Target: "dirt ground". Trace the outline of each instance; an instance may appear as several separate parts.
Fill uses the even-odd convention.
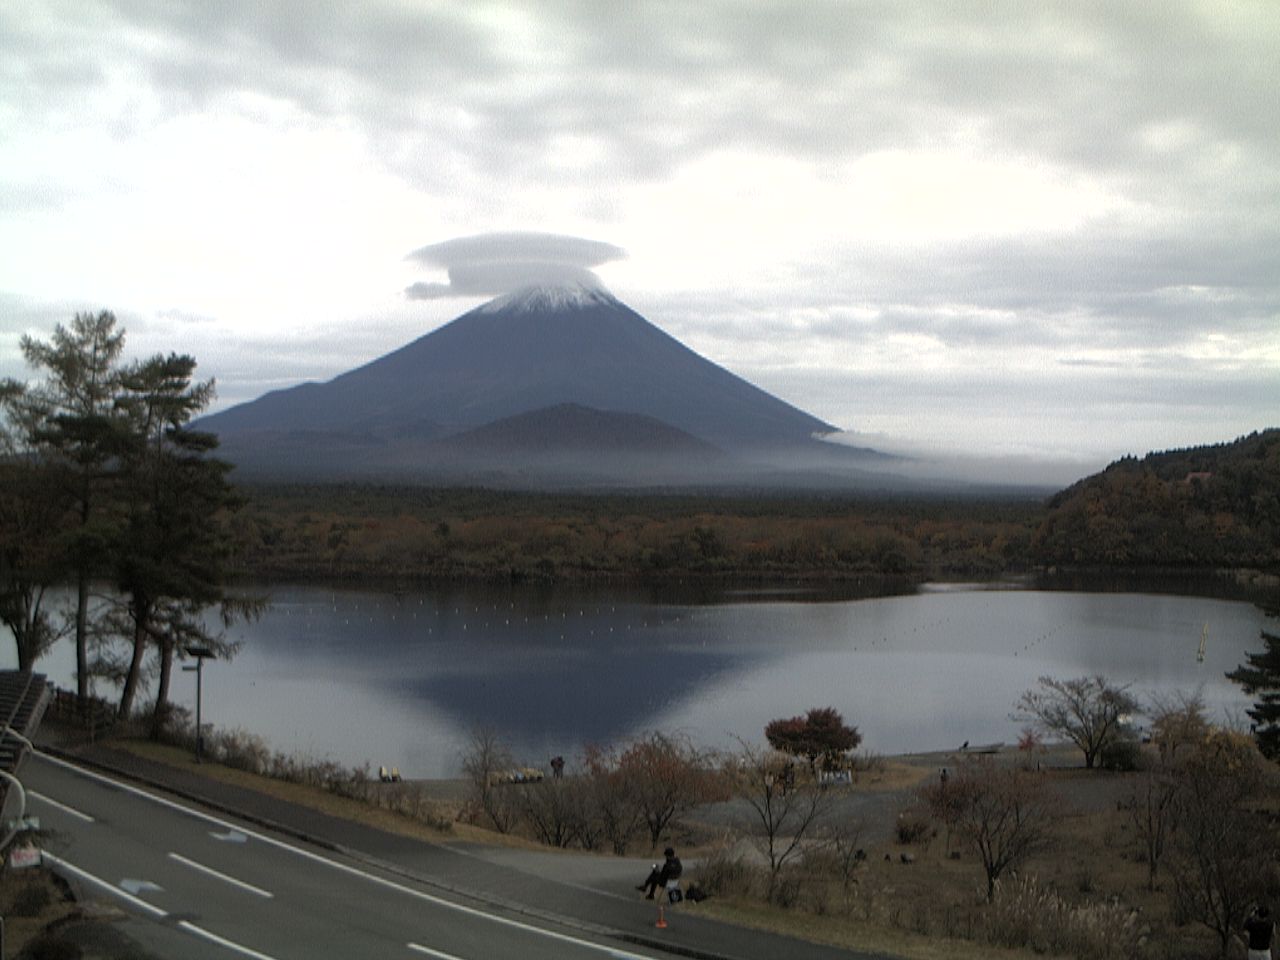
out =
[[[0,916],[4,916],[4,956],[16,958],[26,956],[88,960],[158,960],[143,950],[119,928],[117,922],[125,916],[117,910],[93,908],[79,904],[67,883],[47,868],[39,867],[16,871],[7,869],[0,877]]]

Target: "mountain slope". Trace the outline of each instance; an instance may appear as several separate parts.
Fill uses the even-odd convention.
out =
[[[548,410],[575,410],[579,428],[585,424],[583,411],[640,418],[597,430],[597,447],[612,430],[651,432],[655,424],[743,463],[767,462],[790,469],[811,464],[830,470],[875,455],[814,440],[834,427],[782,401],[692,351],[603,290],[580,287],[535,287],[489,302],[401,348],[323,384],[306,383],[202,419],[200,426],[222,436],[226,456],[251,471],[262,469],[274,473],[431,473],[447,462],[452,472],[466,459],[467,444],[440,442],[502,421]],[[489,433],[483,459],[489,465],[500,452],[523,457],[508,430]],[[665,452],[678,458],[691,455],[677,444]],[[313,447],[318,434],[323,434],[325,450]]]
[[[473,428],[498,419],[564,403],[648,415],[715,445],[751,448],[800,442],[835,428],[781,401],[686,348],[607,293],[583,288],[567,292],[557,288],[536,288],[481,306],[398,350],[324,384],[304,384],[206,418],[205,427],[226,434],[255,430],[329,429],[344,432],[388,435],[425,422],[436,424],[440,434]]]
[[[1111,464],[1101,473],[1085,479],[1054,496],[1031,547],[1040,563],[1069,565],[1173,567],[1178,566],[1280,568],[1280,429],[1273,428],[1223,444],[1150,454],[1144,458],[1128,457]]]
[[[529,455],[564,454],[617,454],[641,456],[679,456],[712,459],[724,457],[717,448],[653,418],[635,414],[605,412],[573,404],[559,405],[499,420],[439,441],[436,447],[460,454],[509,454],[517,451]]]

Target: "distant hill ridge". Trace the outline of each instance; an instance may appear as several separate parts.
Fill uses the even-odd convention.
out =
[[[441,448],[462,451],[491,451],[503,453],[519,450],[528,453],[614,451],[622,450],[659,455],[674,454],[711,458],[724,456],[716,447],[653,418],[642,415],[601,411],[575,404],[567,403],[503,419],[441,440]]]
[[[399,349],[325,382],[300,384],[205,418],[199,425],[221,435],[224,454],[246,473],[313,478],[381,475],[430,479],[444,471],[452,480],[471,469],[520,471],[524,459],[536,454],[542,472],[553,471],[555,451],[600,455],[589,466],[593,479],[612,474],[625,483],[642,453],[668,461],[654,467],[664,479],[718,482],[758,471],[855,471],[879,455],[814,439],[836,428],[773,396],[692,351],[600,287],[536,286],[487,302]],[[583,465],[572,459],[561,472],[569,477]]]
[[[1211,566],[1280,569],[1280,429],[1273,428],[1226,443],[1150,454],[1143,458],[1126,457],[1109,465],[1104,471],[1077,483],[1051,498],[1046,516],[1032,543],[1038,561],[1054,564],[1113,566]]]

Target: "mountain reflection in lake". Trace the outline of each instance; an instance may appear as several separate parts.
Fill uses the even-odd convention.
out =
[[[405,776],[454,776],[469,730],[486,725],[499,731],[523,760],[542,767],[554,753],[573,757],[586,742],[608,743],[653,730],[686,733],[705,746],[732,747],[736,735],[759,743],[765,722],[832,705],[865,734],[863,748],[883,753],[951,748],[962,742],[1014,741],[1022,725],[1008,716],[1018,695],[1044,674],[1065,678],[1098,672],[1144,696],[1153,691],[1201,689],[1214,719],[1241,713],[1249,700],[1222,675],[1258,645],[1263,613],[1249,603],[1179,596],[975,590],[927,590],[908,596],[813,602],[784,594],[720,594],[723,602],[659,601],[629,589],[436,590],[398,595],[289,587],[271,589],[271,608],[258,622],[233,628],[244,649],[231,663],[211,662],[205,672],[204,717],[217,726],[242,728],[264,736],[274,749],[349,763],[397,766]],[[40,667],[63,686],[72,685],[73,654],[65,642]],[[194,684],[183,674],[175,682],[178,701],[193,707]],[[1209,637],[1204,663],[1196,655],[1206,623]]]

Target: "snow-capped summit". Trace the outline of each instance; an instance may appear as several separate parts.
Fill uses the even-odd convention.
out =
[[[559,284],[540,284],[525,287],[492,300],[478,308],[479,312],[487,313],[510,312],[536,312],[579,309],[617,304],[617,299],[600,285],[592,285],[579,282]]]

